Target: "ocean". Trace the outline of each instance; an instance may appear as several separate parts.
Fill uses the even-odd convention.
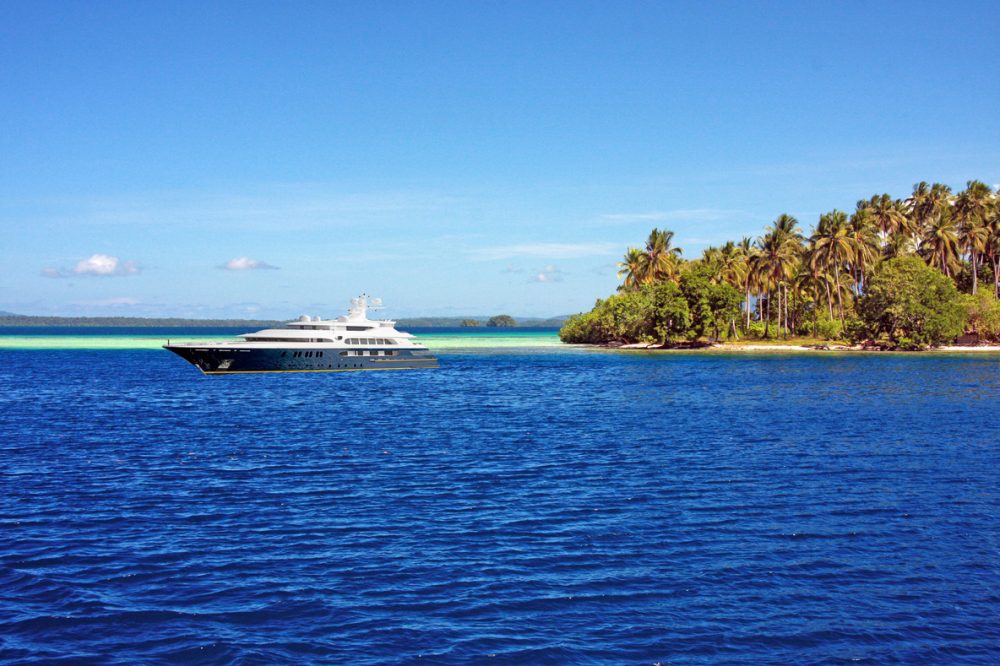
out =
[[[411,664],[996,663],[1000,658],[1000,439],[997,433],[1000,356],[913,354],[728,354],[624,352],[561,346],[554,331],[412,330],[440,355],[441,369],[393,373],[275,374],[207,377],[158,345],[170,339],[210,339],[243,331],[2,329],[0,338],[0,662],[14,664],[263,664],[290,663]]]

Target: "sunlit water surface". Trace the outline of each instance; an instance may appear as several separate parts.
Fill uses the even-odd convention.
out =
[[[547,344],[439,346],[440,370],[387,373],[206,376],[170,353],[154,349],[0,348],[0,663],[88,663],[501,663],[995,663],[1000,657],[1000,453],[997,431],[1000,361],[992,358],[909,355],[716,355],[609,352],[556,347],[550,330]]]

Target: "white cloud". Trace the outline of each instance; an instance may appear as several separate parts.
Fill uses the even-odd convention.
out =
[[[578,244],[556,243],[526,243],[475,249],[471,254],[476,258],[482,260],[495,260],[519,257],[534,257],[558,259],[563,259],[614,254],[620,249],[618,243],[582,243]]]
[[[103,254],[94,254],[87,258],[79,261],[71,270],[49,267],[42,269],[41,276],[49,278],[65,278],[75,276],[93,276],[102,277],[135,275],[141,272],[139,265],[134,261],[123,261],[117,257]]]
[[[547,283],[562,282],[562,273],[558,268],[553,265],[548,265],[534,275],[531,279],[532,282],[541,283]]]
[[[81,260],[70,270],[62,268],[46,267],[41,272],[41,276],[49,278],[66,278],[74,276],[95,276],[102,277],[136,275],[142,271],[136,261],[122,261],[118,257],[102,254],[94,254],[86,259]]]
[[[247,257],[239,257],[230,260],[220,267],[226,270],[235,271],[262,270],[276,270],[279,268],[259,260],[252,259]]]

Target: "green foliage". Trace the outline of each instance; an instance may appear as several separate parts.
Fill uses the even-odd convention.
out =
[[[590,312],[572,316],[565,323],[560,331],[560,340],[570,343],[598,343],[617,342],[626,343],[658,341],[664,343],[684,335],[689,325],[687,304],[676,284],[669,282],[657,282],[633,291],[624,291],[597,302]]]
[[[761,339],[764,337],[765,327],[765,322],[754,320],[750,322],[749,327],[744,326],[744,332],[747,337],[757,339]]]
[[[908,345],[938,345],[951,340],[962,333],[966,322],[967,314],[960,294],[951,279],[914,257],[900,257],[884,262],[872,277],[858,305],[858,312],[869,338],[876,339],[885,336],[898,346],[905,338]]]
[[[815,324],[815,336],[827,340],[835,340],[841,338],[841,324],[839,319],[830,319],[829,314],[825,312],[817,317],[816,321],[802,321],[799,328],[799,333],[805,335],[814,335],[814,322]]]
[[[837,338],[842,338],[854,344],[860,343],[868,338],[868,328],[862,320],[854,317],[845,319],[843,331],[837,334]]]
[[[968,328],[984,339],[994,341],[1000,340],[1000,303],[991,291],[987,289],[979,289],[975,295],[964,295],[963,300],[963,306],[965,307],[968,319]]]
[[[593,310],[591,312],[572,315],[565,321],[560,329],[559,334],[560,340],[565,343],[582,344],[593,344],[601,342],[598,336],[597,316]]]
[[[714,284],[711,280],[713,275],[710,266],[700,265],[684,273],[680,281],[680,291],[686,300],[690,318],[690,326],[686,334],[693,339],[711,335],[718,339],[722,330],[726,330],[730,323],[740,316],[741,295],[731,286],[725,283]]]
[[[516,327],[516,321],[511,316],[504,314],[496,315],[489,318],[486,323],[487,327]]]
[[[652,334],[663,344],[673,338],[685,335],[690,325],[690,318],[689,305],[678,286],[672,282],[664,282],[645,288],[650,297]]]
[[[479,320],[471,319],[463,319],[460,324],[461,327],[478,327],[482,325]]]

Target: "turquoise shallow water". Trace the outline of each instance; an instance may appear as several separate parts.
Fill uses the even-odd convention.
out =
[[[190,342],[212,340],[229,340],[246,331],[239,329],[207,329],[199,331],[188,329],[158,329],[153,332],[139,328],[125,329],[103,328],[97,329],[77,328],[65,330],[39,328],[27,330],[11,327],[0,329],[0,349],[66,349],[96,350],[105,349],[159,349],[169,340],[173,342]],[[412,330],[419,340],[433,350],[535,347],[554,347],[560,345],[557,331],[553,329],[484,329],[430,328]]]
[[[0,349],[0,663],[655,663],[995,663],[1000,656],[1000,448],[995,428],[1000,362],[995,358],[900,355],[735,355],[614,353],[541,345],[443,348],[440,370],[394,373],[205,376],[166,351],[139,349]]]

